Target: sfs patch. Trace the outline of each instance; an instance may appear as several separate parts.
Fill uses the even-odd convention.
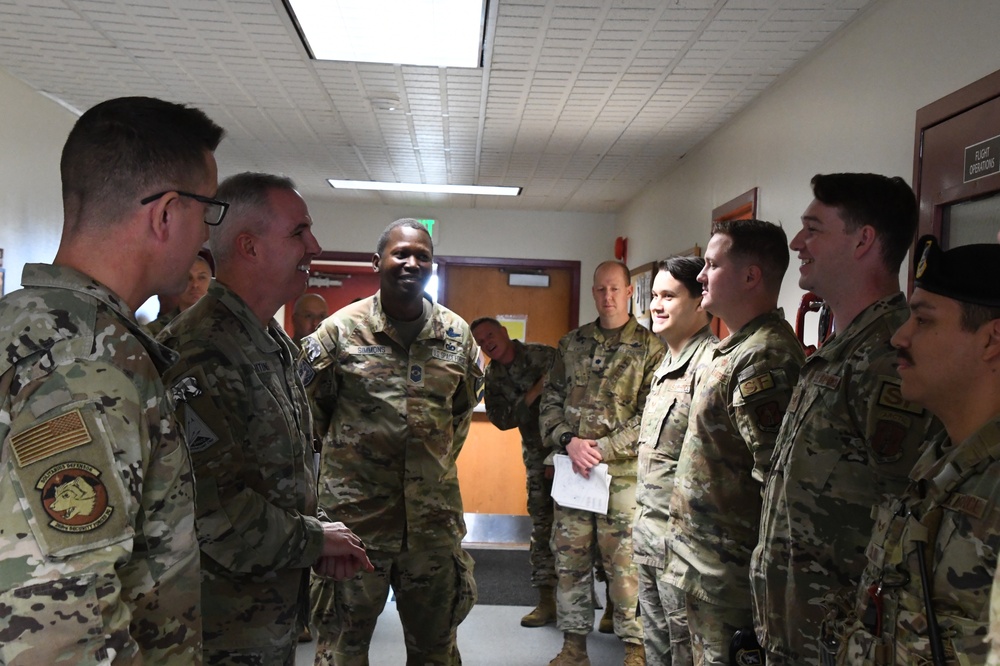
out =
[[[40,492],[44,509],[51,520],[48,525],[57,530],[70,533],[87,532],[98,528],[108,520],[114,511],[114,507],[110,506],[107,489],[100,478],[102,472],[95,467],[81,462],[65,462],[51,468],[42,474],[34,487]]]

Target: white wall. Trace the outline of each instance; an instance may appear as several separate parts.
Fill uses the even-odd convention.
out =
[[[19,288],[23,264],[35,262],[49,262],[54,258],[62,226],[62,214],[59,160],[63,143],[76,119],[74,115],[38,93],[0,69],[0,187],[0,248],[4,249],[5,294]]]
[[[618,234],[629,237],[630,264],[640,264],[708,240],[712,209],[755,186],[759,188],[759,218],[782,224],[791,238],[800,226],[799,217],[812,198],[808,180],[816,173],[859,171],[898,175],[911,182],[916,110],[1000,68],[1000,49],[995,48],[995,32],[1000,23],[1000,3],[995,0],[883,0],[742,112],[734,120],[688,154],[669,175],[642,193],[618,218]],[[802,292],[797,285],[797,263],[794,256],[783,286],[781,304],[792,321]]]

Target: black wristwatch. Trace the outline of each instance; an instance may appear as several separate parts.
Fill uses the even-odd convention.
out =
[[[564,447],[567,446],[575,435],[570,432],[566,432],[560,436],[559,440],[559,444]]]

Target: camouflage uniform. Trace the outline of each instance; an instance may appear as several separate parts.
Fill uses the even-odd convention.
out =
[[[990,622],[989,627],[988,641],[990,645],[989,655],[986,662],[988,666],[1000,666],[1000,584],[998,584],[998,578],[1000,578],[1000,567],[996,570],[989,600],[989,618]]]
[[[420,664],[460,664],[455,631],[476,601],[471,557],[460,547],[466,531],[456,465],[482,385],[479,352],[466,323],[451,311],[436,303],[417,338],[407,350],[383,310],[379,294],[349,305],[325,320],[317,331],[303,339],[300,367],[312,405],[318,432],[323,434],[319,493],[321,506],[352,529],[364,541],[376,572],[341,583],[316,578],[313,623],[319,637],[316,663],[367,664],[367,650],[391,582],[404,629],[408,659]]]
[[[175,308],[166,312],[162,312],[152,321],[145,325],[145,328],[150,336],[156,337],[170,322],[180,314],[179,308]]]
[[[150,664],[187,665],[201,662],[201,626],[191,464],[159,375],[176,357],[147,336],[126,304],[104,286],[69,268],[29,264],[21,277],[25,288],[0,300],[0,334],[6,347],[0,365],[0,436],[3,442],[0,458],[0,663],[12,665]]]
[[[531,406],[525,405],[524,394],[551,368],[557,350],[547,345],[533,343],[525,345],[518,340],[511,340],[515,353],[514,360],[506,366],[494,361],[487,367],[485,375],[485,402],[488,418],[498,429],[507,430],[517,426],[522,437],[522,454],[527,476],[527,509],[532,522],[532,532],[530,541],[531,581],[534,587],[554,587],[556,583],[555,563],[550,544],[553,519],[552,480],[545,477],[545,459],[551,452],[542,439],[539,427],[540,396]]]
[[[910,314],[903,294],[899,293],[874,302],[806,360],[779,436],[764,496],[760,539],[751,562],[755,626],[761,645],[767,649],[769,663],[819,664],[816,638],[822,619],[824,598],[829,592],[853,585],[865,567],[864,553],[872,528],[871,508],[887,493],[898,494],[903,491],[931,419],[930,414],[900,398],[895,353],[888,340]]]
[[[652,376],[664,357],[664,348],[659,339],[630,316],[622,330],[607,338],[595,321],[570,332],[559,341],[559,352],[547,378],[541,399],[540,423],[543,434],[558,451],[565,451],[559,440],[565,432],[596,441],[612,478],[607,516],[556,505],[552,542],[558,572],[557,603],[557,627],[565,633],[586,634],[592,630],[594,619],[592,594],[594,554],[591,546],[595,536],[609,580],[610,599],[615,605],[615,633],[627,642],[642,643],[642,626],[635,616],[638,588],[637,570],[632,558],[631,530],[635,511],[636,449],[642,411],[648,395]]]
[[[854,665],[895,664],[908,666],[930,664],[931,651],[917,549],[924,549],[934,610],[948,664],[985,664],[988,650],[989,598],[1000,546],[1000,419],[996,417],[960,444],[932,442],[926,448],[910,475],[912,483],[901,497],[890,497],[874,509],[875,524],[867,551],[868,561],[858,586],[850,592],[850,601],[839,606],[849,609],[846,625],[836,629],[840,646],[837,663]],[[881,596],[882,613],[876,613],[870,596]],[[871,627],[880,616],[882,633],[876,636]],[[833,640],[824,643],[832,652]]]
[[[703,364],[716,341],[707,326],[689,339],[677,359],[667,355],[653,377],[650,390],[643,413],[638,443],[638,473],[636,493],[637,509],[632,531],[633,557],[639,572],[639,594],[647,664],[671,664],[674,649],[678,664],[691,662],[689,645],[672,638],[660,593],[671,594],[667,584],[660,582],[664,569],[666,553],[665,538],[674,476],[688,422],[688,417],[696,370]]]
[[[750,555],[757,542],[762,491],[780,424],[804,359],[801,345],[779,309],[760,315],[719,343],[712,351],[698,377],[681,456],[675,476],[666,541],[670,550],[663,581],[684,591],[693,652],[706,663],[728,663],[728,646],[734,630],[752,628],[751,597],[749,586]],[[683,616],[685,608],[674,608],[669,611]]]
[[[206,663],[280,664],[292,659],[298,635],[297,621],[307,614],[308,569],[320,555],[323,543],[322,524],[316,517],[316,490],[311,448],[311,420],[306,397],[295,369],[292,343],[273,319],[265,329],[246,303],[225,285],[213,281],[204,297],[174,320],[161,334],[160,340],[180,353],[180,361],[165,376],[187,436],[195,468],[197,495],[197,525],[202,556],[202,588]]]

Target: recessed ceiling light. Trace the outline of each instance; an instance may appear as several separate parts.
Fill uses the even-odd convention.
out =
[[[449,67],[479,68],[483,42],[486,0],[284,0],[310,53],[315,59]]]
[[[452,185],[404,183],[327,179],[331,186],[337,189],[348,189],[434,193],[509,196],[518,196],[523,188],[508,186]]]

